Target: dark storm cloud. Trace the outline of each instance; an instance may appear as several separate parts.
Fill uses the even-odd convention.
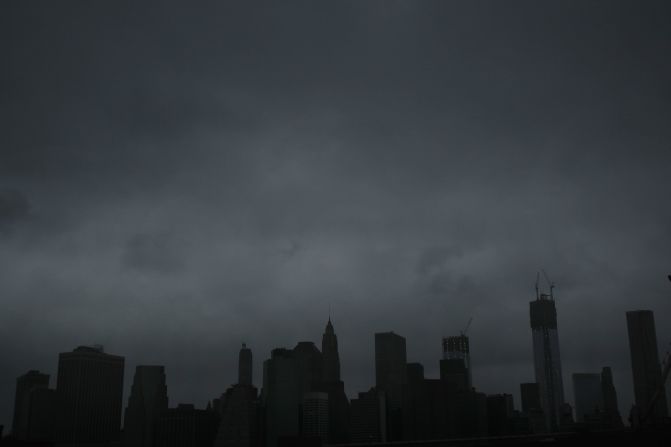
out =
[[[125,252],[123,256],[122,261],[127,267],[137,269],[141,271],[153,271],[163,273],[173,273],[180,270],[184,267],[184,262],[174,242],[168,234],[136,234],[128,240]]]
[[[624,413],[632,401],[624,312],[634,308],[654,309],[662,347],[671,336],[662,316],[668,314],[671,211],[667,205],[671,167],[670,6],[664,2],[381,2],[212,3],[197,9],[180,3],[3,3],[0,28],[8,69],[0,71],[4,95],[0,108],[0,226],[14,229],[0,240],[0,345],[6,360],[0,369],[0,421],[8,423],[14,377],[34,367],[56,375],[56,354],[84,343],[99,343],[128,359],[127,384],[136,363],[166,364],[171,404],[193,401],[202,406],[234,380],[236,349],[245,341],[254,349],[257,384],[261,381],[260,365],[272,348],[307,339],[319,341],[330,305],[340,342],[343,374],[350,396],[374,383],[372,333],[393,330],[408,337],[408,359],[423,362],[428,375],[436,377],[441,337],[463,330],[470,316],[475,385],[486,392],[517,392],[519,383],[533,380],[528,310],[537,270],[544,267],[555,281],[565,382],[572,373],[612,365]]]
[[[30,215],[30,204],[27,198],[20,191],[14,190],[0,190],[0,232],[7,232],[11,230],[13,226],[17,225],[23,220],[27,219]]]

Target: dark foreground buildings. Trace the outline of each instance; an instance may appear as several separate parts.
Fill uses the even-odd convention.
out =
[[[49,375],[32,370],[17,378],[12,431],[13,438],[26,441],[39,441],[53,439],[53,422],[52,417],[54,413],[55,397],[54,390],[49,389]]]

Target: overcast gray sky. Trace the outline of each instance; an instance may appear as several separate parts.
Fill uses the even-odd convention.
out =
[[[126,356],[126,393],[137,364],[166,364],[170,403],[192,402],[201,407],[235,381],[238,346],[244,341],[254,350],[255,384],[261,384],[261,364],[273,348],[321,338],[331,305],[347,393],[351,396],[374,385],[374,332],[392,330],[407,337],[408,360],[423,362],[427,376],[437,377],[441,336],[458,333],[473,315],[470,331],[475,386],[486,393],[512,392],[519,407],[519,383],[534,380],[528,309],[537,270],[544,268],[555,282],[560,342],[567,401],[573,402],[570,374],[611,366],[625,417],[633,399],[625,310],[653,309],[662,354],[671,342],[671,285],[667,280],[671,259],[671,3],[648,1],[467,1],[207,2],[194,6],[185,2],[3,2],[0,6],[1,66],[0,144],[0,424],[10,425],[16,376],[34,368],[51,374],[55,386],[58,354],[83,344],[102,343],[108,352]]]

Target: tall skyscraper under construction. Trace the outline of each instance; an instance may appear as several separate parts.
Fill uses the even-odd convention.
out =
[[[541,404],[547,428],[552,431],[557,430],[559,426],[561,411],[561,407],[564,402],[564,396],[560,355],[557,326],[557,316],[553,292],[554,285],[550,282],[550,294],[538,293],[538,284],[536,288],[536,300],[530,302],[530,320],[532,332],[533,344],[535,377],[538,384]]]
[[[463,360],[463,363],[466,370],[467,378],[467,386],[469,390],[472,386],[472,374],[470,360],[469,338],[463,333],[458,336],[450,336],[442,339],[443,356],[443,360]]]

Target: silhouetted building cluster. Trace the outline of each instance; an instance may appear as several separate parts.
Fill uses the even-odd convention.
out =
[[[122,399],[125,358],[104,352],[102,346],[82,346],[59,355],[56,389],[49,389],[49,375],[32,370],[17,378],[11,439],[59,445],[121,445],[129,447],[263,447],[430,440],[469,437],[501,437],[583,429],[602,430],[623,428],[611,369],[605,366],[601,372],[573,373],[574,409],[564,399],[555,302],[551,294],[539,294],[529,305],[536,382],[520,384],[521,410],[516,410],[512,394],[484,395],[473,386],[470,342],[464,331],[460,335],[443,338],[438,378],[425,378],[423,364],[407,362],[406,339],[395,332],[375,333],[375,386],[348,400],[341,377],[337,335],[329,318],[322,337],[321,350],[311,341],[301,341],[292,348],[275,348],[263,363],[261,392],[253,384],[253,352],[243,343],[238,360],[238,381],[203,409],[182,403],[170,408],[165,367],[158,365],[137,365],[122,422]],[[669,368],[660,366],[652,311],[627,312],[627,320],[636,403],[628,417],[633,426],[664,424],[669,419],[664,384]]]

